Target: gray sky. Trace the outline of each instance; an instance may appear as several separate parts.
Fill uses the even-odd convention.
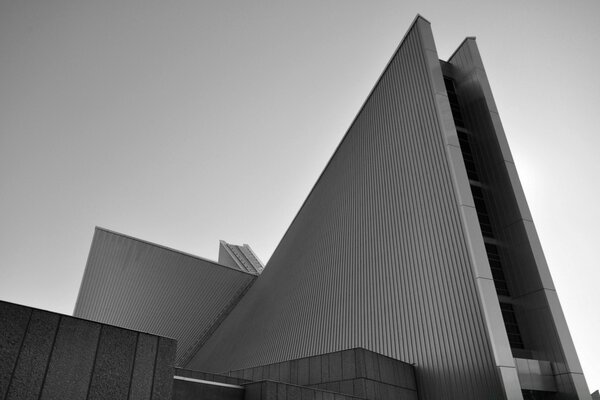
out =
[[[219,238],[236,244],[249,243],[261,259],[266,262],[417,13],[431,21],[440,58],[446,59],[466,36],[476,36],[511,148],[557,290],[591,390],[600,389],[600,316],[597,283],[600,277],[596,251],[600,223],[598,173],[600,82],[600,1],[356,1],[344,0],[262,1],[132,0],[122,1],[0,0],[0,299],[68,314],[72,313],[95,225],[216,260]]]

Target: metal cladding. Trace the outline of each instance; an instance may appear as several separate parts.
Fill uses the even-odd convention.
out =
[[[206,260],[96,227],[96,229],[73,316],[177,339],[178,343],[176,364],[183,364],[214,330],[252,283],[256,276]]]
[[[238,305],[186,367],[218,372],[243,368],[357,347],[362,347],[416,365],[419,397],[423,399],[456,398],[466,399],[503,398],[503,390],[489,338],[460,211],[435,91],[436,79],[443,79],[428,21],[418,17],[404,39],[274,253],[265,270]]]

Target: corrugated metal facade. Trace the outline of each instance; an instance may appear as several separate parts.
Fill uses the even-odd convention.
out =
[[[74,312],[74,316],[99,322],[173,338],[178,341],[176,364],[183,364],[214,330],[252,283],[256,276],[206,260],[172,250],[123,235],[97,228],[95,232],[89,256]]]
[[[187,366],[217,372],[249,367],[356,347],[362,347],[416,365],[419,398],[423,400],[446,398],[475,399],[500,399],[505,397],[489,338],[456,192],[440,109],[434,88],[434,78],[441,82],[441,72],[428,21],[417,18],[274,253],[265,270],[235,309]]]

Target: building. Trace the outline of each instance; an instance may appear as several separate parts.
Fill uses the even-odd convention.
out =
[[[323,389],[370,400],[393,398],[418,399],[589,399],[590,396],[516,171],[474,38],[467,38],[447,61],[439,61],[429,22],[417,17],[264,269],[250,248],[221,243],[219,264],[102,229],[96,231],[74,316],[178,339],[176,366],[205,373],[178,371],[179,379],[221,380],[213,373],[226,373],[259,397],[288,384],[299,390]]]

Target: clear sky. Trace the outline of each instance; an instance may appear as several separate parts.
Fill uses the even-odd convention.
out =
[[[95,225],[216,260],[219,238],[236,244],[249,243],[263,261],[267,261],[416,14],[420,13],[431,22],[440,58],[446,59],[466,36],[476,36],[510,145],[558,293],[591,391],[600,388],[600,302],[598,294],[599,199],[600,97],[600,1],[481,1],[370,1],[336,0],[268,1],[128,0],[122,1],[0,0],[0,299],[68,314],[72,313]]]

